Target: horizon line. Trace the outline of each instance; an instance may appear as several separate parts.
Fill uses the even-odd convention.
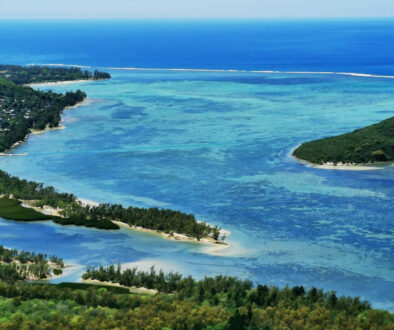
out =
[[[48,21],[73,20],[124,20],[162,20],[166,21],[171,20],[304,20],[352,20],[389,19],[394,19],[394,14],[389,16],[291,16],[249,17],[57,17],[53,18],[45,17],[33,17],[29,18],[19,17],[1,17],[0,15],[0,20],[9,21],[31,21],[44,20]]]

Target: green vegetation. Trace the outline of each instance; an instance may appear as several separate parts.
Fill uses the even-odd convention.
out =
[[[62,275],[63,271],[60,269],[53,269],[53,274],[57,276]]]
[[[29,87],[20,86],[0,77],[0,152],[9,149],[17,142],[24,140],[29,133],[31,129],[43,130],[47,127],[57,127],[61,119],[61,113],[65,107],[74,105],[84,100],[86,94],[79,90],[75,92],[67,92],[65,95],[48,92],[36,91]]]
[[[64,225],[75,225],[105,229],[120,229],[112,220],[117,220],[133,226],[137,226],[170,234],[175,232],[199,239],[206,237],[211,237],[218,242],[220,229],[203,223],[197,222],[193,215],[171,210],[165,210],[154,208],[147,209],[131,207],[125,208],[120,205],[103,204],[97,207],[81,206],[73,194],[59,193],[52,187],[43,187],[41,183],[30,182],[13,177],[0,170],[0,194],[11,195],[16,199],[35,200],[38,207],[48,206],[62,209],[62,217],[46,216],[32,210],[24,208],[16,201],[11,205],[4,205],[0,210],[0,216],[7,219],[18,220],[42,220],[51,219],[55,222]],[[92,74],[88,72],[73,68],[52,68],[9,66],[0,66],[0,152],[9,149],[17,142],[23,140],[32,129],[43,129],[47,127],[58,127],[61,118],[61,114],[65,107],[75,105],[86,97],[85,93],[79,90],[75,92],[68,92],[63,95],[50,92],[37,91],[17,84],[36,82],[84,79],[103,79],[110,78],[109,74],[97,71]]]
[[[32,209],[23,207],[20,201],[5,197],[0,199],[0,217],[10,220],[26,221],[47,220],[52,219],[52,217],[46,215],[38,212]]]
[[[7,249],[0,245],[0,281],[13,282],[18,280],[37,279],[43,279],[48,277],[53,272],[56,276],[56,273],[61,274],[61,270],[64,266],[63,260],[54,256],[52,256],[48,259],[46,255],[42,254],[37,254],[29,252],[12,249]]]
[[[0,282],[0,329],[211,329],[366,329],[378,329],[389,330],[394,328],[394,316],[388,312],[372,309],[369,304],[357,298],[339,297],[333,292],[327,292],[314,288],[306,291],[303,287],[285,288],[270,287],[259,285],[253,289],[250,282],[231,277],[218,276],[197,281],[189,277],[175,281],[175,289],[169,294],[160,292],[154,296],[131,294],[124,288],[74,283],[63,283],[59,285],[37,284],[29,284],[21,282]],[[169,274],[135,272],[144,278],[144,284],[152,283],[160,286],[159,282],[174,276]],[[108,273],[114,271],[117,277],[124,275],[111,267],[104,270]]]
[[[48,67],[42,66],[31,66],[27,67],[14,65],[0,65],[0,76],[2,76],[16,84],[25,84],[47,82],[57,82],[77,80],[99,80],[111,78],[110,74],[105,72],[95,71],[93,73],[87,70],[83,71],[79,68]]]
[[[59,288],[64,288],[77,289],[86,290],[90,288],[92,288],[96,290],[101,289],[105,289],[108,291],[118,294],[126,294],[130,293],[130,289],[121,287],[106,285],[101,285],[85,283],[66,282],[62,282],[62,283],[55,285]],[[41,285],[43,284],[37,283],[37,285]]]
[[[63,217],[45,216],[36,215],[36,220],[52,219],[56,223],[64,225],[77,225],[102,229],[119,229],[118,225],[111,221],[116,220],[132,225],[167,233],[175,232],[183,234],[199,239],[206,237],[211,237],[217,240],[219,237],[219,227],[212,227],[203,222],[198,222],[193,215],[180,212],[175,210],[151,208],[150,209],[131,207],[125,208],[120,205],[102,204],[96,207],[88,206],[81,206],[74,195],[65,193],[59,193],[52,187],[44,187],[43,184],[19,179],[11,176],[5,172],[0,170],[0,194],[11,195],[16,199],[29,200],[36,200],[35,205],[38,207],[48,206],[62,209],[62,213]],[[0,206],[0,216],[5,215],[4,218],[15,220],[25,220],[16,214],[3,212]],[[33,220],[33,215],[34,211],[26,209],[26,212],[31,214],[32,218],[26,220]],[[13,204],[19,204],[16,200]]]
[[[122,284],[127,288],[83,283],[64,283],[57,285],[37,283],[26,283],[25,280],[47,278],[50,274],[61,275],[64,262],[56,257],[8,249],[0,246],[0,329],[208,329],[212,330],[229,329],[394,329],[394,316],[386,311],[375,310],[359,298],[337,297],[335,292],[327,292],[314,288],[307,290],[301,286],[280,288],[263,285],[254,286],[251,281],[225,276],[208,277],[198,280],[175,273],[156,272],[154,268],[147,272],[130,269],[122,272],[119,266],[88,268],[82,278]],[[169,233],[177,232],[199,239],[207,236],[217,240],[219,235],[219,228],[197,222],[194,216],[173,210],[149,209],[103,204],[96,207],[82,206],[72,194],[56,192],[55,188],[13,177],[0,170],[0,196],[0,217],[18,220],[39,220],[50,219],[61,224],[73,224],[104,229],[119,229],[112,221],[117,220],[127,224]],[[14,143],[23,139],[32,128],[40,129],[58,126],[62,109],[84,99],[86,95],[82,91],[69,92],[64,95],[38,91],[14,84],[82,79],[101,79],[110,78],[106,74],[97,72],[92,75],[77,69],[29,68],[0,66],[0,74],[8,79],[0,77],[0,152],[11,147]],[[22,206],[19,200],[34,201],[36,207],[48,206],[61,209],[61,217],[48,216]],[[130,293],[130,286],[143,287],[157,290],[157,294],[153,296]],[[390,155],[383,145],[371,151],[373,157],[380,160]]]
[[[54,222],[61,225],[70,225],[83,226],[87,227],[100,229],[105,230],[116,230],[120,227],[111,221],[106,219],[93,219],[88,215],[87,217],[83,218],[74,217],[71,215],[71,216],[66,218],[56,217],[52,217]],[[74,207],[80,209],[79,205]]]
[[[325,138],[309,142],[304,143],[294,151],[293,155],[300,159],[308,161],[315,164],[334,163],[362,164],[389,161],[394,161],[394,116],[379,123],[345,134],[334,137]]]

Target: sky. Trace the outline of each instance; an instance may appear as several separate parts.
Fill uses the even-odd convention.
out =
[[[111,18],[120,19],[133,18],[245,18],[310,17],[394,17],[394,0],[0,0],[0,19],[50,19]]]

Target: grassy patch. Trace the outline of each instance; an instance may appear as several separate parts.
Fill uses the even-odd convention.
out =
[[[20,201],[4,197],[5,198],[0,198],[0,217],[9,220],[24,221],[28,221],[49,220],[53,218],[53,217],[38,212],[32,209],[23,207]]]

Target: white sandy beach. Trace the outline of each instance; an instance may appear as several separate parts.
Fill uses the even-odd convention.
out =
[[[42,83],[42,82],[26,84],[26,86],[35,87],[40,86],[44,86],[61,85],[65,85],[72,84],[90,82],[94,80],[90,79],[80,79],[82,80],[78,80],[62,81],[50,82]]]
[[[221,248],[225,248],[230,245],[226,242],[216,243],[213,238],[202,238],[198,241],[196,238],[187,236],[187,235],[177,233],[173,233],[173,235],[168,234],[154,230],[141,227],[134,226],[130,226],[124,222],[118,221],[111,221],[116,224],[120,227],[130,230],[138,231],[142,231],[146,233],[157,235],[165,239],[178,241],[198,243],[199,244],[207,244],[216,246],[220,246]],[[227,233],[226,238],[231,233],[228,231],[223,231],[223,233]]]
[[[100,205],[100,203],[86,199],[80,198],[77,199],[77,200],[81,205],[81,206],[85,207],[87,206],[96,207]]]
[[[320,169],[331,170],[338,170],[357,171],[380,170],[384,168],[385,166],[389,164],[390,163],[384,164],[385,163],[379,164],[355,164],[341,163],[341,162],[336,164],[332,162],[328,162],[323,164],[315,164],[305,160],[301,159],[300,159],[293,154],[295,149],[296,150],[299,146],[299,145],[290,150],[288,156],[296,160],[300,163],[306,165],[307,167],[311,167]],[[377,166],[377,165],[381,165],[382,166]]]

